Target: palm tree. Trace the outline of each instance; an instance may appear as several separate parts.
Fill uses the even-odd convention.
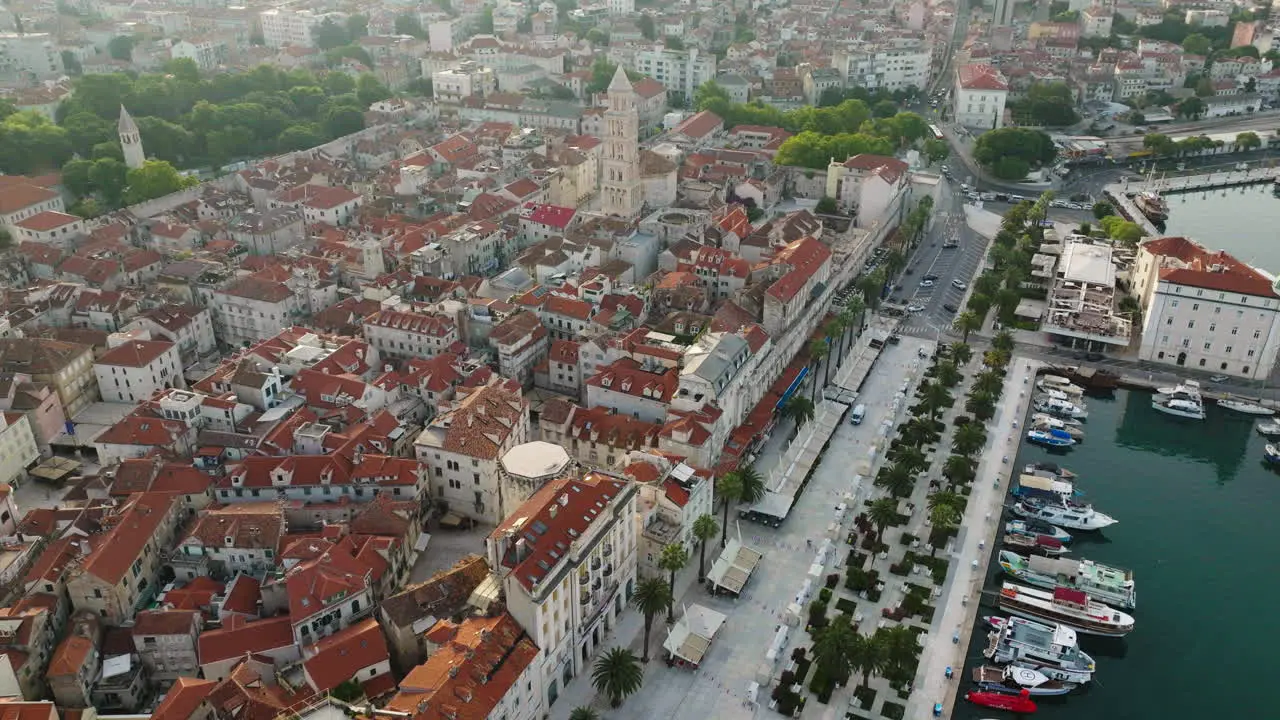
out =
[[[850,647],[848,655],[850,665],[863,674],[863,687],[869,686],[870,675],[883,672],[885,664],[885,655],[883,645],[879,636],[857,634],[856,638]]]
[[[783,415],[791,418],[796,424],[797,429],[813,418],[815,414],[815,407],[813,401],[798,395],[793,395],[783,407]]]
[[[1004,385],[1004,379],[997,370],[987,370],[978,374],[975,378],[973,389],[974,392],[981,392],[996,396]]]
[[[757,503],[763,496],[765,491],[763,477],[751,466],[745,466],[722,475],[715,489],[724,506],[724,521],[721,527],[721,547],[725,546],[727,542],[728,518],[730,506],[742,503]]]
[[[852,669],[850,661],[851,654],[857,641],[858,633],[852,626],[849,617],[845,614],[841,614],[826,627],[817,632],[812,648],[815,663],[828,678],[832,678],[839,684],[846,682]]]
[[[1010,359],[1010,354],[1006,351],[995,349],[985,352],[983,358],[984,364],[993,369],[1003,371]]]
[[[942,473],[946,477],[954,483],[967,483],[972,481],[975,476],[975,470],[973,461],[967,457],[960,455],[950,455],[945,462]]]
[[[953,438],[953,449],[957,454],[971,457],[979,453],[986,443],[986,431],[979,423],[969,423],[958,428]]]
[[[952,402],[952,397],[946,388],[941,383],[931,383],[924,388],[923,403],[930,417],[936,419],[941,413],[942,409]]]
[[[885,530],[889,527],[898,522],[900,517],[897,511],[898,500],[887,496],[874,501],[868,508],[868,518],[877,529],[876,544],[880,544]]]
[[[911,474],[916,474],[926,469],[928,465],[928,459],[922,450],[912,447],[908,447],[900,450],[895,454],[895,463],[902,466]]]
[[[670,623],[673,615],[674,584],[677,572],[683,569],[689,563],[689,552],[680,542],[670,543],[663,547],[658,562],[658,567],[669,572],[670,593],[668,597],[667,610],[667,619]]]
[[[600,714],[594,709],[587,706],[581,706],[574,709],[569,716],[569,720],[600,720]]]
[[[844,320],[838,315],[829,320],[824,326],[824,332],[829,349],[829,353],[833,355],[835,363],[838,367],[843,357],[843,353],[840,339],[844,331]],[[826,381],[828,384],[830,379],[828,374]],[[831,363],[829,360],[828,368],[829,373]]]
[[[1011,354],[1015,346],[1014,340],[1010,332],[1005,329],[1001,329],[994,337],[992,341],[992,347],[997,350],[1003,351]]]
[[[610,706],[616,709],[627,696],[639,690],[643,681],[643,665],[628,648],[613,647],[596,660],[592,674],[592,684],[596,691],[606,694],[609,698]]]
[[[947,388],[951,388],[958,384],[962,378],[961,373],[954,362],[945,361],[938,364],[936,368],[936,378],[941,385]]]
[[[955,327],[962,332],[962,342],[966,343],[970,333],[981,329],[982,325],[982,320],[976,313],[971,310],[965,310],[956,318]]]
[[[642,613],[644,620],[643,662],[647,663],[649,658],[650,633],[654,617],[668,605],[670,597],[670,588],[664,580],[658,577],[641,577],[637,584],[633,600],[638,610]]]
[[[953,507],[946,505],[940,505],[933,507],[930,511],[930,522],[935,528],[948,531],[959,524],[961,517],[961,513]],[[930,544],[930,557],[934,557],[936,554],[937,547]]]
[[[964,366],[972,359],[973,353],[972,347],[963,342],[955,342],[950,345],[950,350],[952,358],[958,366]]]
[[[920,645],[916,633],[906,625],[896,625],[877,630],[876,635],[882,635],[881,643],[884,649],[886,670],[892,672],[899,673],[914,661],[920,650]]]
[[[849,305],[840,310],[838,316],[842,322],[843,330],[841,338],[841,356],[845,355],[848,351],[855,325],[860,323],[860,319],[856,313],[851,310]],[[861,299],[855,296],[850,300],[857,300],[861,303]]]
[[[705,579],[705,549],[708,541],[712,540],[720,530],[719,525],[713,515],[703,514],[694,521],[692,528],[693,535],[698,540],[699,550],[699,559],[698,582],[702,583]]]
[[[861,296],[855,294],[851,296],[845,306],[845,310],[856,319],[850,325],[856,325],[859,334],[861,333],[866,307],[865,299]]]
[[[907,445],[918,448],[922,447],[926,444],[933,442],[937,439],[937,434],[933,427],[931,422],[922,418],[912,418],[904,427],[900,434],[901,438]]]
[[[976,392],[968,398],[965,407],[966,411],[972,414],[979,422],[984,422],[994,417],[995,409],[995,402],[993,397],[989,393],[983,392]]]
[[[874,485],[885,490],[895,497],[901,498],[910,495],[915,483],[914,476],[910,469],[899,463],[893,463],[883,467],[876,477]]]
[[[821,339],[813,339],[808,346],[809,355],[813,370],[813,380],[811,386],[811,400],[816,403],[816,391],[818,388],[818,382],[816,374],[817,368],[821,366],[824,359],[829,353],[830,348],[826,341]],[[824,378],[823,387],[826,383]]]
[[[930,495],[927,500],[928,506],[932,509],[939,507],[948,507],[959,512],[964,510],[967,505],[967,498],[959,493],[949,490],[941,490]]]

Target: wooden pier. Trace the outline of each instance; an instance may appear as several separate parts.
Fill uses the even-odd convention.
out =
[[[1145,191],[1155,191],[1165,195],[1183,193],[1200,192],[1274,182],[1280,179],[1280,167],[1268,167],[1217,172],[1133,182],[1126,181],[1109,185],[1104,190],[1104,194],[1110,199],[1121,215],[1139,225],[1147,235],[1157,236],[1163,234],[1136,206],[1131,197]]]

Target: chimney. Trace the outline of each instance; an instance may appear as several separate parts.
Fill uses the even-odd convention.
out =
[[[529,556],[528,542],[523,538],[517,540],[515,548],[516,550],[516,562],[519,563]]]
[[[79,549],[81,556],[86,556],[90,554],[90,546],[87,540],[83,539],[79,541]]]

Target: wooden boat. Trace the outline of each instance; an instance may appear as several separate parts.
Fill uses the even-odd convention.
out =
[[[1082,387],[1088,392],[1108,392],[1120,386],[1120,376],[1113,372],[1098,368],[1073,366],[1049,368],[1055,374],[1064,377],[1074,384]]]
[[[1042,673],[1031,668],[1014,665],[1008,665],[1003,667],[985,666],[974,668],[972,674],[973,679],[983,691],[1020,694],[1025,690],[1032,696],[1058,696],[1067,694],[1079,686],[1075,684],[1052,680]]]

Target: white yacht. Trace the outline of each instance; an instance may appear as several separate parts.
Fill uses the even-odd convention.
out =
[[[1015,616],[1002,622],[999,629],[989,634],[989,644],[982,654],[993,662],[1035,669],[1052,679],[1065,682],[1086,683],[1091,682],[1095,668],[1094,659],[1080,649],[1076,631],[1061,624],[1048,624]]]
[[[1205,419],[1204,405],[1198,382],[1190,379],[1172,388],[1162,388],[1152,397],[1152,408],[1160,412],[1178,417],[1199,420]]]
[[[1051,591],[1037,589],[1005,582],[999,596],[999,608],[1013,615],[1030,619],[1062,624],[1086,634],[1110,637],[1123,637],[1134,629],[1134,617],[1097,601],[1084,591],[1059,586]]]
[[[1081,406],[1064,399],[1050,396],[1038,396],[1032,406],[1036,412],[1061,417],[1076,419],[1085,419],[1088,415],[1087,411]]]
[[[1110,516],[1096,511],[1088,504],[1059,500],[1050,502],[1039,498],[1025,498],[1014,504],[1013,512],[1021,517],[1031,520],[1036,520],[1070,530],[1093,531],[1100,530],[1119,522]]]
[[[1073,384],[1064,378],[1057,376],[1046,376],[1037,381],[1036,385],[1037,389],[1048,394],[1056,393],[1060,393],[1066,398],[1082,398],[1084,394],[1084,390],[1079,386]],[[1051,381],[1050,378],[1056,378],[1056,381]]]
[[[1238,399],[1226,398],[1217,401],[1217,405],[1222,408],[1239,413],[1263,417],[1268,417],[1274,415],[1275,411],[1269,408],[1259,404]]]

